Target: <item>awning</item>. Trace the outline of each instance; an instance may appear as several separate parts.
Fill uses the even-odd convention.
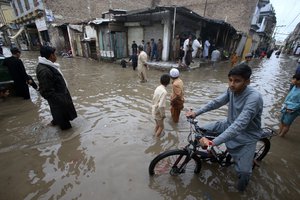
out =
[[[103,23],[105,23],[113,21],[112,19],[107,19],[100,18],[93,20],[89,22],[88,23],[88,24],[92,24],[99,25]]]
[[[85,42],[95,41],[96,39],[97,38],[93,38],[87,37],[85,38],[80,41]]]
[[[83,25],[77,25],[69,24],[69,27],[74,30],[81,32],[83,32]]]
[[[24,30],[24,27],[21,27],[17,33],[13,36],[8,36],[11,40],[15,40]]]

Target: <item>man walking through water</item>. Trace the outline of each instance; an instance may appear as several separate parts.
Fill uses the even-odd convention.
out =
[[[138,71],[138,75],[140,79],[140,82],[143,83],[147,82],[147,80],[146,69],[148,68],[147,63],[146,64],[148,58],[146,53],[143,50],[143,46],[141,45],[139,45],[138,50],[139,50],[138,63],[137,69]]]
[[[171,108],[171,115],[174,123],[178,123],[179,121],[180,113],[181,111],[184,107],[184,89],[183,82],[179,77],[179,70],[175,68],[172,68],[169,74],[172,80],[172,92],[170,100]]]
[[[72,127],[69,121],[76,119],[77,115],[71,96],[67,87],[67,83],[61,71],[58,63],[55,63],[57,59],[55,53],[55,48],[48,46],[42,46],[40,50],[40,56],[38,59],[38,65],[36,70],[37,78],[39,82],[39,88],[40,93],[48,102],[53,119],[51,122],[52,125],[58,125],[62,130],[66,130]]]
[[[23,97],[25,100],[30,99],[30,94],[29,90],[28,85],[32,83],[32,81],[26,72],[24,65],[21,59],[20,60],[21,52],[18,48],[14,47],[11,50],[12,56],[4,59],[3,64],[5,66],[7,66],[9,73],[14,81],[14,88],[17,96]]]

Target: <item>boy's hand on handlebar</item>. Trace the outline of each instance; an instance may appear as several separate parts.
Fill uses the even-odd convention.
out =
[[[203,147],[207,147],[206,148],[210,146],[213,146],[213,142],[210,140],[204,137],[202,137],[199,141],[201,146]]]
[[[195,118],[196,117],[196,113],[190,110],[191,111],[187,111],[185,114],[186,117],[189,118]]]

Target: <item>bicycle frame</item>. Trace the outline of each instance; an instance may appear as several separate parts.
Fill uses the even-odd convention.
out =
[[[201,169],[201,162],[206,161],[217,162],[221,167],[226,167],[234,163],[231,156],[227,150],[225,144],[217,146],[210,146],[206,149],[201,147],[199,140],[203,137],[213,140],[214,138],[206,129],[200,128],[197,124],[197,120],[192,119],[188,117],[188,121],[190,124],[190,132],[187,138],[189,143],[182,149],[168,150],[157,155],[151,162],[149,166],[149,174],[151,175],[163,173],[165,173],[160,171],[163,168],[165,172],[169,172],[169,174],[174,175],[178,175],[186,172],[190,161],[193,160],[194,165],[195,163],[194,173],[199,173]],[[273,136],[275,132],[271,129],[268,128],[264,130],[265,134],[262,139],[260,139],[255,150],[254,163],[253,167],[257,166],[258,161],[261,161],[267,154],[270,148],[270,143],[269,139]],[[166,166],[170,171],[165,171]],[[221,146],[224,145],[224,148]]]
[[[205,137],[211,140],[212,140],[216,137],[210,135],[215,133],[209,133],[208,130],[202,128],[197,125],[198,121],[192,118],[188,118],[187,120],[190,124],[190,133],[188,137],[188,141],[189,143],[185,148],[185,149],[189,149],[187,148],[192,145],[193,147],[194,152],[201,158],[199,159],[205,160],[216,161],[220,166],[225,167],[226,167],[234,163],[230,161],[231,157],[227,150],[221,150],[219,146],[210,146],[205,149],[201,147],[204,151],[199,151],[200,145],[199,140],[203,137]],[[276,134],[271,128],[265,127],[267,128],[263,128],[263,134],[261,138],[261,139],[265,138],[269,140]],[[192,138],[194,134],[194,139],[192,139]]]

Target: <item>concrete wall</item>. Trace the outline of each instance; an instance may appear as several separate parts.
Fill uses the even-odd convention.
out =
[[[62,51],[67,51],[65,44],[66,42],[64,38],[63,33],[61,29],[57,27],[53,27],[51,26],[48,28],[48,32],[50,36],[50,42],[56,49],[56,53],[60,53]]]
[[[143,38],[144,36],[144,31],[142,27],[138,27],[134,26],[135,27],[128,27],[128,38],[127,45],[128,49],[126,50],[130,53],[128,54],[131,55],[133,54],[131,46],[132,46],[134,40],[137,45],[141,44],[141,40],[145,38]]]
[[[86,1],[78,0],[63,0],[65,1],[57,0],[45,1],[46,7],[47,8],[52,10],[55,17],[57,21],[61,23],[64,22],[76,22],[87,19],[96,18],[100,18],[102,13],[107,11],[111,8],[112,9],[120,9],[131,10],[136,9],[145,8],[150,6],[150,2],[146,1],[139,1],[135,0],[131,1],[109,0],[84,0]]]

